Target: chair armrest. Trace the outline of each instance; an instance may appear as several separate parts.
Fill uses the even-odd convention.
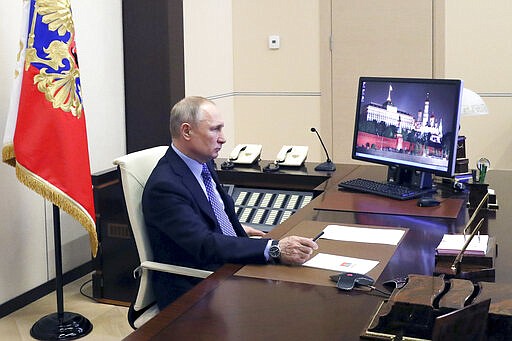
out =
[[[141,273],[144,269],[169,273],[188,276],[193,277],[201,278],[205,278],[214,272],[192,268],[173,265],[169,264],[161,263],[150,261],[143,261],[134,271],[134,276],[135,278],[139,277]]]

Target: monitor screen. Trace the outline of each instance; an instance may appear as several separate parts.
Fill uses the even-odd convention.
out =
[[[459,126],[459,115],[463,84],[462,80],[399,78],[361,77],[359,82],[352,156],[353,159],[382,164],[395,167],[402,167],[448,177],[453,176],[456,160],[457,141]]]

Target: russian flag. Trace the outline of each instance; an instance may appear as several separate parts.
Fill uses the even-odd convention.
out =
[[[78,220],[89,233],[92,255],[96,255],[98,245],[95,224],[95,214],[87,139],[85,116],[83,106],[71,8],[69,0],[24,0],[24,8],[23,21],[17,67],[3,143],[2,154],[3,161],[15,167],[17,178],[24,184]]]

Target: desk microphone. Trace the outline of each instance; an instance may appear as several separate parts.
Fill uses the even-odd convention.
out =
[[[316,128],[312,127],[310,132],[315,132],[317,135],[326,154],[327,158],[326,162],[317,165],[314,169],[317,171],[335,171],[336,167],[329,157],[329,155],[327,149],[324,144],[322,139],[319,134]]]

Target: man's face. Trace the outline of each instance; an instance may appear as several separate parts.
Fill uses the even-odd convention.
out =
[[[191,153],[193,154],[193,158],[201,162],[206,162],[217,157],[219,152],[226,141],[222,130],[224,126],[224,122],[222,116],[216,106],[208,103],[202,106],[203,114],[197,125],[198,126],[191,127],[189,144]]]

